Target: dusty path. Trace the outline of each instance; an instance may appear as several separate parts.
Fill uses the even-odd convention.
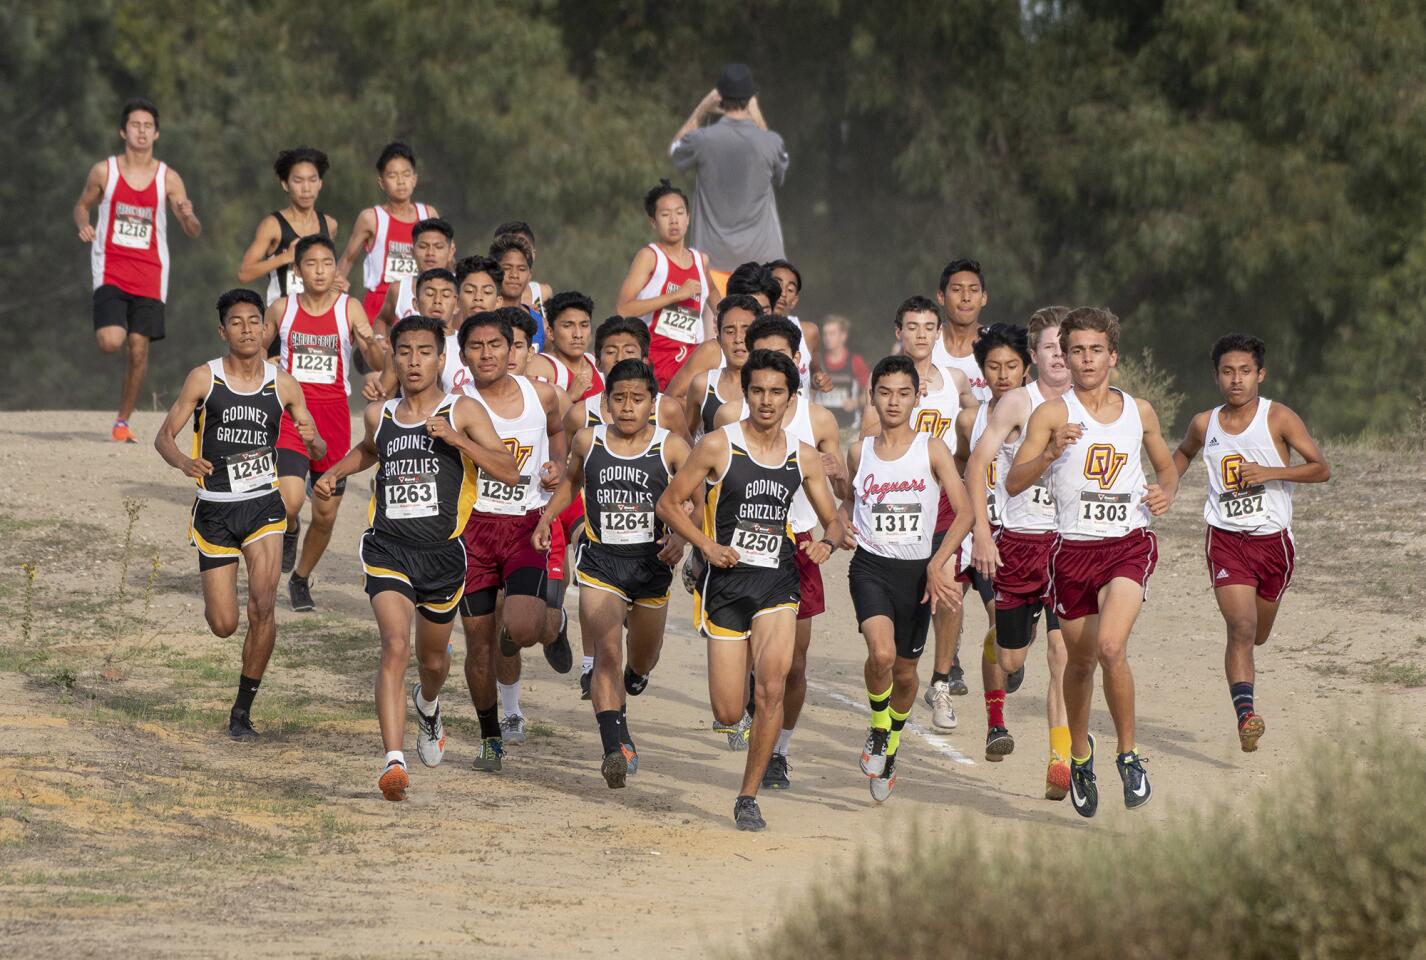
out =
[[[967,629],[969,697],[958,700],[961,729],[932,741],[917,733],[907,739],[894,800],[876,808],[854,761],[863,735],[861,657],[840,554],[827,567],[829,610],[815,629],[811,693],[792,750],[793,791],[763,799],[770,830],[755,837],[734,832],[729,815],[743,761],[710,732],[702,645],[688,628],[689,598],[676,586],[666,651],[647,694],[631,704],[642,767],[626,791],[609,792],[598,775],[598,734],[573,676],[554,676],[537,654],[527,659],[523,700],[536,734],[511,752],[502,776],[471,771],[476,725],[458,666],[445,699],[452,745],[441,769],[415,768],[410,803],[385,804],[373,788],[381,759],[370,695],[377,646],[354,552],[364,504],[347,503],[313,588],[321,614],[294,615],[279,598],[279,650],[253,711],[265,742],[240,748],[219,735],[236,676],[238,639],[220,641],[205,632],[194,557],[184,538],[192,490],[145,445],[118,448],[102,440],[106,417],[91,412],[0,415],[6,495],[0,520],[0,955],[111,956],[116,945],[145,956],[390,956],[399,942],[418,956],[704,955],[763,928],[812,881],[862,849],[919,822],[929,832],[978,829],[1011,844],[1027,830],[1054,831],[1068,841],[1086,831],[1135,832],[1261,785],[1309,775],[1297,746],[1307,736],[1353,737],[1380,718],[1420,735],[1425,710],[1426,634],[1407,613],[1421,601],[1419,535],[1426,523],[1416,465],[1364,454],[1338,464],[1335,484],[1299,496],[1301,575],[1259,671],[1259,702],[1270,728],[1259,754],[1239,753],[1221,667],[1221,629],[1201,566],[1200,473],[1160,530],[1162,561],[1130,652],[1138,683],[1141,748],[1149,757],[1155,802],[1131,816],[1118,803],[1112,764],[1100,769],[1106,802],[1092,823],[1043,798],[1045,664],[1036,647],[1025,686],[1007,708],[1018,751],[1001,765],[983,762],[984,719],[975,654],[984,618],[972,611]],[[1392,524],[1361,518],[1346,495],[1352,479],[1367,470],[1401,506]],[[140,499],[124,602],[116,599],[126,528],[125,498]],[[24,643],[24,562],[38,562],[28,643]],[[141,414],[134,429],[151,438],[160,418]],[[1093,720],[1104,741],[1113,737],[1102,705]]]

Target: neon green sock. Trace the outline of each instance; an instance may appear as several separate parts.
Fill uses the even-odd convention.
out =
[[[897,711],[893,708],[889,708],[890,732],[888,740],[887,753],[888,757],[895,755],[899,748],[902,731],[910,715],[910,709],[903,713]]]
[[[889,711],[892,687],[888,687],[883,693],[877,694],[868,689],[867,694],[872,713],[871,727],[886,730],[891,728],[892,721]]]

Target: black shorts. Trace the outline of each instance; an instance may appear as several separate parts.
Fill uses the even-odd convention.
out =
[[[655,609],[667,606],[673,570],[655,554],[621,555],[606,548],[601,544],[585,541],[579,545],[576,562],[576,578],[581,587],[608,592],[620,598],[624,602]]]
[[[412,601],[423,618],[435,623],[448,623],[454,620],[464,589],[466,558],[464,544],[460,538],[427,544],[405,541],[368,529],[360,539],[359,554],[363,568],[366,594],[373,598],[383,591],[395,591]]]
[[[311,462],[305,454],[281,446],[276,450],[277,458],[277,473],[279,477],[288,476],[305,478],[306,490],[310,493],[314,484],[326,471],[315,471],[311,469]],[[342,478],[336,485],[335,496],[344,496],[348,478]]]
[[[800,606],[800,579],[796,565],[790,562],[775,570],[737,565],[727,569],[708,566],[694,595],[694,624],[707,637],[711,639],[743,640],[749,637],[753,619],[764,614],[788,608],[795,614]]]
[[[910,660],[918,659],[923,652],[931,620],[930,602],[921,602],[927,587],[928,561],[887,558],[858,547],[849,564],[849,585],[856,617],[859,625],[876,616],[887,616],[893,623],[897,657]]]
[[[163,340],[165,335],[164,303],[160,300],[132,295],[111,284],[104,284],[93,291],[93,325],[96,331],[106,326],[123,325],[130,334],[142,334],[151,341]]]
[[[192,510],[189,535],[190,542],[198,549],[200,571],[213,569],[237,562],[243,547],[271,534],[283,532],[286,528],[286,511],[279,493],[272,491],[259,496],[247,499],[226,501],[197,499]]]

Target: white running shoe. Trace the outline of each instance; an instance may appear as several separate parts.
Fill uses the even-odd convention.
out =
[[[418,757],[425,766],[434,767],[441,763],[445,749],[446,739],[438,703],[434,714],[429,716],[423,713],[417,704],[417,699],[421,685],[417,682],[412,685],[411,696],[417,719],[417,732],[416,745]]]
[[[506,715],[501,721],[500,725],[504,742],[509,745],[517,745],[522,744],[526,741],[525,720],[521,714]]]
[[[935,730],[945,732],[954,730],[957,726],[957,717],[952,702],[952,695],[948,681],[939,681],[931,684],[927,692],[926,699],[932,710],[932,725]]]

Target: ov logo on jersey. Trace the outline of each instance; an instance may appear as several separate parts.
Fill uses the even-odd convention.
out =
[[[993,462],[986,467],[986,487],[991,490],[997,486],[997,481],[998,467],[997,463]]]
[[[951,419],[941,417],[938,410],[927,408],[918,412],[914,425],[916,431],[922,433],[928,433],[937,438],[941,438],[952,422]]]
[[[1220,460],[1220,470],[1221,478],[1225,488],[1231,490],[1240,490],[1244,488],[1241,472],[1245,459],[1242,455],[1234,453],[1226,455]]]
[[[517,464],[517,469],[522,471],[532,452],[532,447],[519,444],[518,439],[514,438],[502,439],[503,444],[514,458]]]
[[[1096,480],[1102,490],[1111,488],[1128,459],[1128,455],[1117,451],[1112,444],[1098,443],[1089,447],[1085,460],[1084,475],[1089,479]]]

